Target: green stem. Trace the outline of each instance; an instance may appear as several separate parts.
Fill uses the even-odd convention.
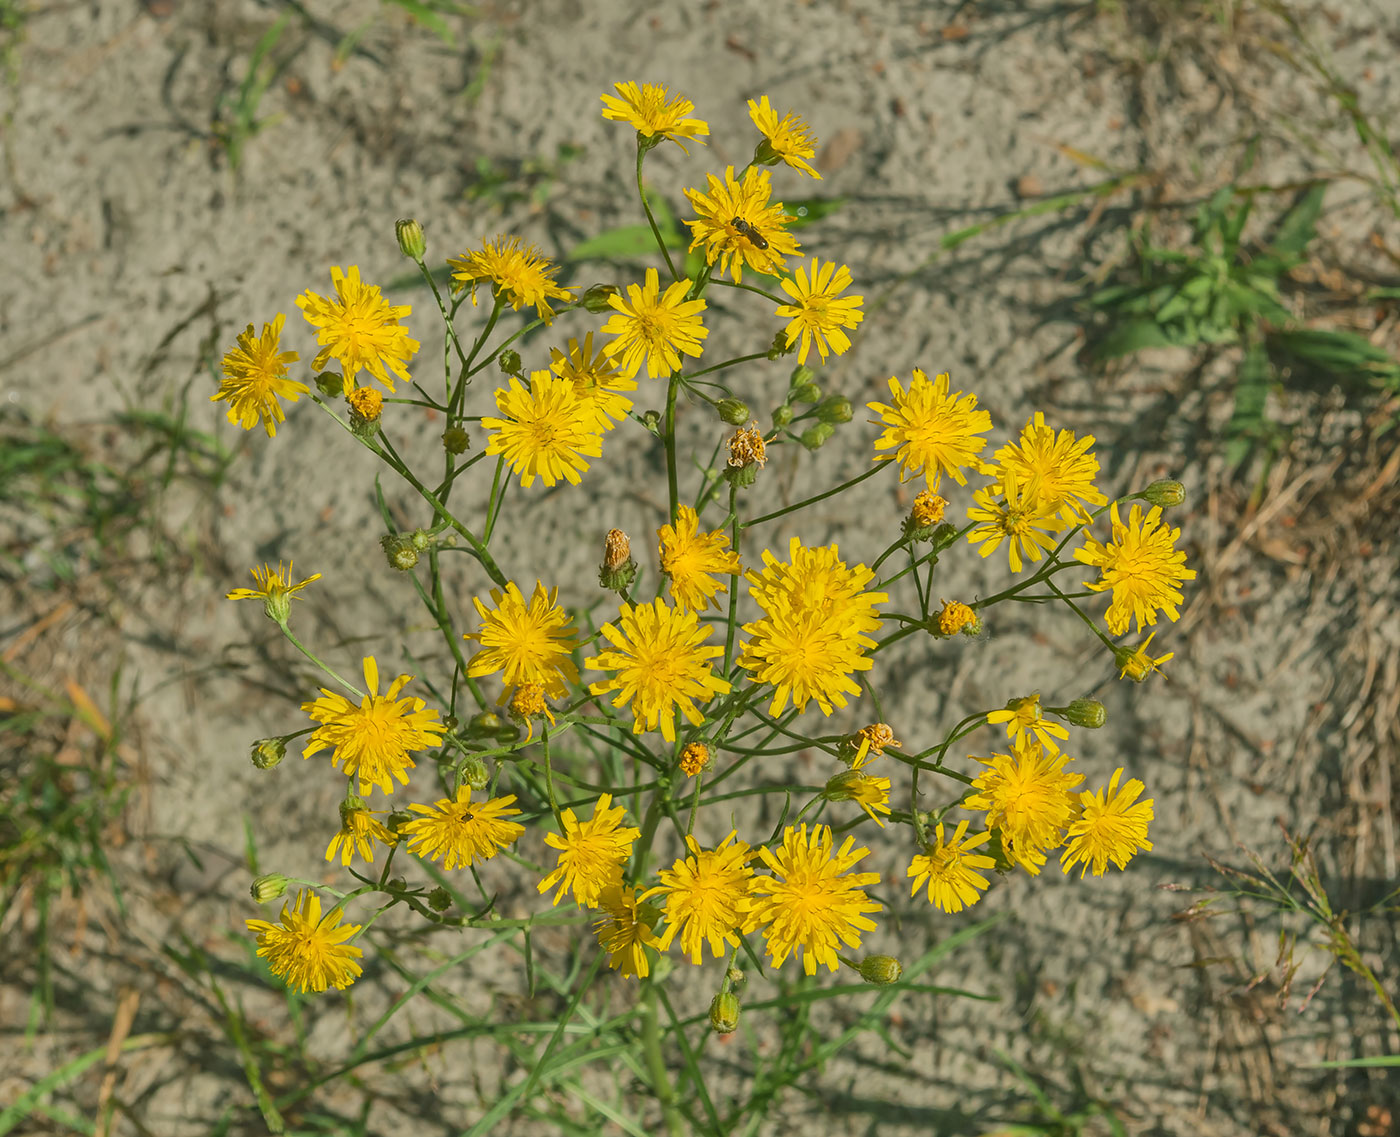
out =
[[[354,695],[362,699],[365,697],[365,693],[341,676],[304,646],[286,624],[281,624],[281,629],[284,635],[292,645],[319,668]]]
[[[660,251],[674,280],[679,281],[681,278],[675,267],[648,202],[643,185],[643,166],[646,150],[639,141],[635,168],[636,184],[641,204]]]
[[[674,1091],[668,1075],[661,1045],[661,1035],[657,1010],[657,995],[654,982],[650,981],[645,986],[641,1003],[643,1052],[653,1091],[661,1105],[668,1133],[673,1137],[684,1137],[685,1132],[681,1114],[676,1105]]]
[[[675,373],[669,381],[663,428],[663,440],[666,450],[669,502],[670,509],[669,516],[671,524],[675,524],[678,517],[678,506],[679,502],[675,431],[676,413],[676,397],[680,382],[679,374]]]
[[[765,522],[779,518],[836,495],[866,480],[887,467],[888,463],[877,463],[865,472],[840,484],[829,490],[780,509],[753,519],[744,523],[744,528],[750,528]]]

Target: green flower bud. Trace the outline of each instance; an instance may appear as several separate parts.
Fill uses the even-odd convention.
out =
[[[452,895],[444,888],[440,886],[431,890],[427,897],[429,907],[438,912],[444,911],[452,905]]]
[[[500,715],[490,711],[484,711],[476,714],[470,719],[467,733],[469,737],[478,737],[499,734],[505,727],[505,722]]]
[[[328,371],[317,374],[314,378],[314,383],[322,395],[328,398],[338,398],[343,396],[345,392],[345,385],[343,377],[340,373]]]
[[[661,417],[659,412],[655,410],[647,410],[641,416],[641,424],[649,431],[659,437],[660,435],[660,425]]]
[[[1096,729],[1102,727],[1106,721],[1106,711],[1104,705],[1096,699],[1086,697],[1076,699],[1064,710],[1064,717],[1073,725],[1085,728]]]
[[[463,781],[474,790],[482,790],[488,785],[490,778],[485,762],[478,754],[468,754],[462,760],[460,767],[460,775]]]
[[[818,449],[834,434],[834,427],[828,423],[820,422],[805,430],[800,437],[801,444],[812,452]]]
[[[365,809],[365,802],[358,795],[350,794],[340,803],[338,809],[341,823],[343,827],[355,812]]]
[[[418,221],[411,219],[399,219],[395,224],[396,235],[400,250],[405,257],[421,263],[426,250],[426,241],[423,229]]]
[[[744,402],[733,398],[727,398],[720,401],[717,405],[717,409],[723,422],[729,425],[738,426],[746,425],[750,418],[750,410]]]
[[[797,350],[798,340],[794,338],[790,343],[786,331],[780,331],[775,336],[766,354],[769,360],[775,361],[785,355],[791,354]]]
[[[753,164],[758,165],[774,166],[782,159],[765,136],[760,142],[754,151]]]
[[[285,757],[286,749],[285,740],[281,737],[259,739],[253,743],[250,756],[252,763],[256,768],[265,770],[275,768]]]
[[[1185,499],[1185,488],[1181,482],[1169,479],[1160,479],[1150,484],[1140,495],[1152,505],[1162,507],[1173,507],[1181,505]]]
[[[252,883],[250,890],[251,897],[257,903],[262,904],[279,898],[286,894],[289,879],[284,875],[279,873],[271,873],[258,876]]]
[[[741,995],[746,987],[747,983],[747,976],[744,971],[736,967],[729,967],[726,973],[726,979],[732,992],[737,995]]]
[[[389,813],[385,820],[386,827],[396,834],[401,833],[402,827],[415,819],[415,815],[405,810],[396,810]]]
[[[721,992],[712,1000],[709,1017],[712,1028],[717,1034],[730,1034],[737,1028],[741,1010],[738,998],[730,992]]]
[[[794,417],[794,413],[792,407],[786,403],[774,408],[772,415],[772,420],[774,427],[780,428],[788,426],[792,421]]]
[[[759,470],[758,464],[749,464],[741,467],[728,467],[725,472],[726,476],[732,485],[738,488],[747,488],[753,486],[757,479]]]
[[[821,389],[817,384],[808,382],[795,387],[791,390],[790,397],[792,402],[809,404],[818,402],[822,397]]]
[[[459,426],[449,428],[442,436],[442,444],[447,452],[454,455],[462,454],[470,448],[470,437],[466,429]]]
[[[877,985],[888,985],[899,981],[902,975],[902,965],[896,958],[884,955],[868,956],[859,963],[858,971],[866,982]]]
[[[585,291],[582,298],[582,305],[587,311],[597,314],[605,313],[613,310],[608,298],[620,294],[617,286],[609,284],[595,284]]]
[[[412,570],[419,561],[419,551],[410,537],[402,534],[385,534],[379,541],[391,568],[406,572]]]
[[[509,375],[520,375],[522,367],[522,361],[518,352],[512,349],[505,349],[498,354],[498,365],[503,373]]]
[[[843,396],[833,395],[822,400],[817,411],[820,421],[833,424],[843,424],[851,421],[853,416],[852,406],[849,400]]]
[[[814,369],[804,364],[799,364],[793,371],[790,377],[790,387],[796,388],[813,381],[815,377],[816,373]]]

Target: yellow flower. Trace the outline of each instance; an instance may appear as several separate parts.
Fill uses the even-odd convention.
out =
[[[279,313],[271,323],[264,322],[261,337],[255,337],[252,323],[236,339],[237,346],[223,356],[222,366],[224,377],[211,401],[228,401],[227,419],[249,431],[260,419],[268,436],[275,436],[277,424],[285,419],[278,397],[294,402],[310,389],[307,385],[290,379],[287,374],[287,364],[299,360],[298,352],[278,352],[279,341],[286,317]]]
[[[917,494],[911,511],[911,515],[916,526],[925,529],[930,528],[942,521],[947,504],[947,500],[925,488]]]
[[[1181,531],[1161,524],[1162,508],[1154,506],[1144,517],[1141,505],[1132,504],[1127,524],[1121,522],[1116,501],[1111,508],[1112,540],[1103,545],[1087,534],[1085,546],[1075,552],[1076,559],[1101,569],[1101,579],[1084,584],[1093,591],[1112,590],[1112,601],[1104,619],[1111,633],[1119,635],[1128,631],[1130,623],[1135,617],[1139,630],[1156,623],[1158,609],[1175,622],[1179,617],[1178,604],[1184,600],[1178,586],[1184,581],[1194,579],[1196,571],[1185,568],[1186,554],[1173,546]]]
[[[821,175],[805,160],[814,157],[817,140],[804,120],[792,112],[788,112],[780,120],[765,94],[759,103],[749,99],[747,105],[752,122],[765,138],[756,151],[754,160],[761,164],[774,165],[778,160],[820,181]]]
[[[308,322],[318,329],[317,343],[323,346],[311,364],[314,370],[321,372],[332,357],[341,364],[344,383],[343,392],[348,395],[360,370],[366,370],[392,393],[394,389],[394,376],[406,382],[410,379],[407,363],[421,346],[398,321],[411,313],[409,305],[392,306],[383,298],[380,288],[361,283],[358,266],[351,266],[347,273],[336,265],[330,270],[336,298],[328,299],[308,290],[295,301]]]
[[[864,812],[882,828],[886,825],[880,814],[889,815],[891,811],[888,803],[891,784],[890,778],[867,775],[858,766],[833,776],[823,789],[821,796],[830,801],[855,801]]]
[[[692,742],[685,745],[682,750],[679,761],[680,770],[688,777],[694,777],[703,771],[709,764],[711,756],[709,748],[704,742]]]
[[[607,300],[614,311],[602,329],[604,333],[616,337],[603,348],[608,357],[617,360],[622,376],[629,379],[637,375],[645,361],[649,378],[665,376],[681,367],[681,353],[694,358],[702,354],[701,342],[708,334],[700,314],[707,306],[705,299],[685,300],[692,281],[688,279],[674,282],[660,295],[657,269],[647,268],[644,286],[627,285],[627,299],[611,294]]]
[[[558,286],[552,278],[559,268],[553,265],[532,245],[521,247],[520,238],[503,236],[484,242],[481,249],[469,251],[446,262],[452,269],[452,288],[455,293],[470,286],[472,303],[476,304],[476,286],[487,280],[495,286],[497,296],[510,302],[516,312],[525,306],[532,306],[547,325],[555,315],[549,300],[573,301],[568,289]]]
[[[774,875],[756,877],[751,885],[752,904],[750,925],[762,926],[772,966],[777,969],[794,951],[800,952],[805,974],[814,975],[819,963],[834,971],[838,968],[837,943],[859,949],[862,931],[874,930],[876,924],[866,914],[880,910],[881,905],[869,899],[862,888],[879,882],[879,873],[850,873],[850,869],[870,853],[868,848],[853,849],[854,837],[848,836],[839,850],[834,850],[830,826],[816,826],[809,839],[805,822],[799,829],[786,826],[782,844],[775,853],[764,846],[759,853]]]
[[[325,858],[330,863],[339,854],[343,866],[348,866],[355,851],[367,863],[374,863],[374,841],[392,847],[397,841],[395,834],[376,818],[375,813],[365,808],[362,799],[354,796],[340,807],[341,826],[327,847]]]
[[[577,683],[580,674],[569,656],[577,645],[574,628],[567,613],[556,604],[558,588],[546,591],[539,580],[528,604],[516,583],[508,582],[504,591],[491,589],[492,609],[477,597],[472,602],[483,623],[480,632],[465,634],[463,638],[481,645],[468,661],[468,674],[472,679],[504,670],[505,691],[497,702],[504,705],[513,689],[529,683],[540,684],[551,698],[564,698],[567,694],[566,682]]]
[[[1105,790],[1080,793],[1081,814],[1069,827],[1067,844],[1060,861],[1066,874],[1076,863],[1081,865],[1081,879],[1088,868],[1097,876],[1102,876],[1110,859],[1121,871],[1138,851],[1151,850],[1153,846],[1147,838],[1148,824],[1154,817],[1153,799],[1135,802],[1144,789],[1142,781],[1132,779],[1119,791],[1118,784],[1123,772],[1121,767],[1115,770]]]
[[[863,319],[863,295],[843,297],[839,294],[852,285],[852,279],[848,266],[830,262],[823,266],[815,256],[810,263],[810,272],[799,267],[790,279],[782,279],[779,287],[793,299],[793,304],[780,306],[774,311],[777,316],[790,319],[785,330],[789,347],[800,338],[799,363],[805,363],[814,341],[824,363],[829,351],[839,355],[848,351],[852,343],[842,328],[854,329]]]
[[[646,139],[655,139],[652,146],[665,139],[671,139],[688,155],[684,140],[691,139],[704,143],[701,137],[710,134],[708,125],[702,120],[686,117],[694,108],[693,103],[679,96],[672,98],[664,85],[643,84],[639,87],[635,82],[614,83],[618,96],[606,94],[599,96],[605,105],[604,119],[629,123]]]
[[[1064,726],[1042,718],[1038,693],[1021,698],[1011,700],[1004,709],[990,712],[987,717],[988,723],[995,725],[1005,722],[1008,736],[1018,747],[1028,745],[1032,741],[1038,741],[1049,755],[1057,754],[1058,748],[1055,739],[1067,740],[1070,734]]]
[[[592,332],[588,332],[581,343],[572,337],[568,342],[568,354],[551,348],[551,370],[560,377],[573,383],[576,395],[586,404],[590,405],[594,413],[593,430],[603,434],[625,419],[633,403],[623,392],[636,391],[636,381],[618,374],[616,366],[602,348],[595,357],[592,352]]]
[[[611,808],[611,796],[603,793],[595,803],[592,818],[580,824],[571,808],[562,811],[563,835],[546,834],[546,844],[559,851],[556,868],[536,886],[541,895],[557,884],[561,885],[553,899],[555,906],[570,892],[580,907],[596,906],[603,889],[619,880],[622,866],[640,832],[639,828],[619,826],[625,814],[625,807]]]
[[[768,204],[772,189],[769,171],[750,166],[739,183],[735,178],[732,166],[727,166],[722,180],[713,174],[707,175],[708,194],[691,188],[683,193],[700,216],[688,223],[692,234],[691,249],[703,247],[707,264],[719,263],[721,272],[729,272],[736,283],[742,281],[742,270],[745,265],[762,274],[777,275],[786,265],[785,257],[798,251],[799,245],[784,227],[789,220],[780,203]]]
[[[882,757],[886,748],[902,748],[902,743],[894,737],[894,732],[887,723],[874,723],[861,728],[848,742],[854,744],[856,748],[854,755],[850,761],[850,769],[861,770],[868,761]]]
[[[383,397],[375,388],[356,386],[345,396],[352,413],[352,425],[355,417],[366,423],[375,421],[382,415]]]
[[[546,370],[531,371],[529,391],[512,375],[508,388],[495,390],[496,407],[503,417],[482,417],[482,427],[491,429],[485,453],[504,455],[508,467],[521,477],[522,487],[529,488],[538,476],[546,486],[554,486],[561,478],[576,486],[589,465],[583,458],[601,456],[601,437],[596,431],[596,417],[592,403],[579,399],[573,383]]]
[[[425,701],[411,697],[400,699],[399,694],[411,679],[410,675],[398,675],[383,697],[378,694],[378,665],[372,656],[362,660],[367,692],[358,706],[345,697],[322,688],[322,698],[302,705],[313,721],[322,724],[310,735],[302,755],[305,759],[327,747],[332,749],[332,766],[339,766],[348,777],[359,779],[359,793],[366,796],[374,785],[392,794],[392,777],[405,786],[408,782],[407,770],[416,766],[409,753],[437,745],[446,728],[438,720],[437,709],[425,709]]]
[[[936,824],[935,842],[913,858],[907,872],[908,877],[914,878],[910,895],[916,895],[926,881],[929,899],[938,910],[948,913],[956,913],[977,903],[990,882],[976,870],[986,870],[995,868],[995,858],[971,851],[989,841],[990,833],[984,832],[972,838],[964,838],[970,822],[964,820],[959,823],[951,840],[945,840],[944,824]]]
[[[1094,479],[1099,470],[1099,461],[1089,451],[1095,440],[1091,434],[1076,440],[1074,432],[1066,429],[1058,432],[1045,424],[1043,412],[1036,412],[1015,443],[1008,443],[995,453],[994,458],[1001,469],[1014,471],[1020,485],[1034,485],[1039,499],[1046,507],[1057,509],[1066,525],[1090,522],[1087,506],[1103,506],[1108,500],[1095,486]]]
[[[321,578],[320,572],[295,584],[291,583],[293,565],[289,562],[284,576],[281,562],[275,572],[266,564],[260,569],[256,567],[250,570],[259,587],[255,589],[234,589],[226,594],[226,599],[263,599],[265,613],[271,619],[280,624],[286,621],[290,613],[290,602],[297,592],[309,584]]]
[[[524,833],[524,827],[509,818],[521,812],[511,806],[516,800],[515,794],[473,803],[471,786],[463,785],[458,788],[454,799],[442,798],[431,805],[410,804],[409,810],[424,815],[402,825],[399,832],[408,839],[409,853],[435,861],[441,860],[443,869],[450,871],[460,866],[471,866],[478,860],[491,859],[502,849],[516,841]]]
[[[532,740],[534,720],[540,718],[546,718],[551,726],[556,723],[551,709],[546,702],[543,685],[536,683],[526,683],[516,689],[509,702],[509,710],[512,717],[528,727],[527,741]]]
[[[1066,754],[1046,755],[1036,742],[1025,746],[1013,745],[1010,754],[994,754],[986,758],[973,758],[988,768],[972,783],[976,792],[962,801],[966,809],[987,811],[987,828],[999,831],[1006,854],[1036,876],[1048,851],[1060,845],[1074,808],[1074,790],[1084,776],[1065,772],[1064,767],[1069,758]]]
[[[1025,558],[1036,564],[1046,551],[1054,549],[1057,535],[1065,525],[1058,515],[1058,503],[1042,501],[1037,495],[1034,483],[1022,486],[1013,470],[1004,470],[994,484],[974,492],[974,505],[967,510],[967,518],[980,523],[968,533],[968,540],[975,545],[981,542],[980,554],[984,559],[997,549],[1004,539],[1008,542],[1009,564],[1012,572],[1021,572]]]
[[[860,688],[850,677],[852,672],[869,670],[874,664],[863,652],[876,646],[872,635],[881,625],[875,606],[889,599],[885,593],[863,591],[876,575],[863,564],[850,569],[839,558],[837,545],[805,549],[797,536],[790,540],[788,564],[780,563],[770,551],[763,551],[764,571],[746,573],[751,595],[764,613],[763,619],[742,626],[748,637],[737,663],[753,673],[754,683],[772,683],[775,691],[768,713],[778,716],[790,698],[800,712],[814,697],[825,716],[847,703],[846,695],[859,695]]]
[[[362,950],[344,942],[361,931],[359,925],[340,925],[343,909],[335,907],[323,918],[319,896],[303,890],[295,907],[289,902],[283,906],[279,925],[258,919],[245,921],[248,928],[257,935],[257,954],[267,959],[272,973],[298,992],[324,992],[330,985],[339,990],[350,986],[363,971],[357,959],[363,956]]]
[[[1143,682],[1152,672],[1159,671],[1162,664],[1174,658],[1174,653],[1170,652],[1163,656],[1154,659],[1147,654],[1147,648],[1157,632],[1153,631],[1134,650],[1119,646],[1114,649],[1116,662],[1121,666],[1119,678],[1129,677],[1136,682]]]
[[[741,571],[738,555],[728,550],[729,537],[721,530],[698,534],[698,515],[692,507],[680,505],[675,525],[665,525],[658,530],[660,563],[661,570],[670,578],[670,593],[678,608],[703,612],[713,603],[716,608],[720,607],[717,594],[729,590],[726,584],[714,578],[711,574],[735,575]]]
[[[974,635],[978,626],[978,618],[975,611],[968,605],[957,601],[945,602],[938,616],[938,629],[940,634],[950,637],[969,628]]]
[[[753,929],[747,915],[750,906],[748,894],[755,875],[749,864],[753,854],[747,842],[735,841],[737,831],[732,831],[715,850],[702,850],[694,838],[688,834],[685,839],[690,855],[676,860],[670,870],[658,872],[660,884],[643,896],[664,895],[667,928],[658,945],[661,951],[667,950],[679,934],[682,952],[696,965],[701,964],[705,943],[715,958],[723,958],[728,947],[738,947],[738,934]]]
[[[922,475],[936,491],[943,473],[949,474],[959,485],[967,485],[962,469],[969,466],[980,470],[983,464],[978,456],[988,441],[978,436],[992,428],[990,413],[977,409],[976,395],[950,392],[950,372],[940,373],[932,383],[924,372],[916,367],[907,393],[895,376],[888,379],[893,405],[869,402],[868,408],[878,413],[885,432],[875,441],[876,450],[897,448],[895,454],[876,454],[876,461],[897,458],[901,465],[901,480]]]
[[[618,880],[603,887],[597,905],[607,914],[593,925],[598,943],[609,953],[609,966],[623,977],[648,977],[649,963],[645,948],[659,948],[659,941],[653,930],[655,921],[660,915],[651,905],[640,904],[634,887]]]
[[[605,623],[599,631],[615,647],[585,661],[586,668],[619,672],[615,677],[589,685],[594,696],[616,690],[615,707],[630,702],[634,720],[633,733],[659,729],[667,742],[675,741],[674,709],[678,707],[689,723],[697,726],[704,720],[694,701],[707,702],[713,695],[729,693],[730,683],[715,676],[708,661],[723,654],[723,648],[702,643],[714,629],[700,623],[696,612],[669,608],[660,597],[651,604],[622,605],[617,625]]]

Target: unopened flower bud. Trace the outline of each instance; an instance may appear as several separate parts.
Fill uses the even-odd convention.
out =
[[[834,428],[830,423],[820,422],[806,429],[800,437],[801,444],[810,451],[814,451],[818,449],[828,441],[834,433]]]
[[[712,1028],[717,1034],[728,1034],[737,1029],[741,1010],[738,998],[730,992],[721,992],[712,1000],[709,1017]]]
[[[465,428],[459,426],[449,428],[442,436],[442,443],[446,451],[451,454],[456,455],[466,452],[470,446],[470,436]]]
[[[400,571],[411,571],[419,561],[419,552],[410,537],[402,534],[386,534],[379,540],[390,567]]]
[[[426,238],[421,224],[413,219],[398,219],[395,225],[397,241],[402,254],[408,258],[421,263],[426,251]]]
[[[810,404],[818,402],[822,397],[821,387],[814,383],[806,383],[793,388],[790,394],[792,402]]]
[[[339,372],[328,371],[319,373],[314,377],[314,381],[321,394],[328,398],[334,398],[347,394],[343,377]]]
[[[617,286],[609,284],[594,284],[585,291],[582,298],[582,305],[587,311],[597,314],[605,313],[612,310],[609,298],[620,294]]]
[[[888,985],[899,981],[902,976],[902,966],[899,960],[893,957],[884,955],[868,956],[859,963],[858,971],[866,982],[877,985]]]
[[[275,768],[285,757],[286,749],[285,740],[280,737],[259,739],[253,743],[250,756],[252,763],[256,768],[265,770]]]
[[[279,898],[286,894],[289,879],[284,875],[279,873],[271,873],[259,876],[253,881],[250,890],[251,897],[257,903],[262,904]]]
[[[772,414],[772,423],[775,428],[782,428],[787,426],[793,421],[794,413],[790,405],[785,403],[773,409]]]
[[[438,912],[444,911],[452,905],[452,895],[444,888],[440,886],[433,889],[428,893],[427,900],[429,907]]]
[[[729,984],[731,991],[736,995],[741,995],[746,987],[747,983],[747,974],[739,968],[730,966],[726,972],[726,980]]]
[[[498,365],[503,373],[509,375],[520,375],[522,367],[522,361],[518,352],[512,349],[505,349],[498,354]]]
[[[695,777],[709,766],[711,757],[709,748],[704,742],[691,742],[684,747],[680,756],[680,768],[687,777]]]
[[[1185,486],[1179,481],[1168,479],[1160,479],[1150,484],[1140,495],[1152,505],[1162,507],[1173,507],[1181,505],[1185,499]]]
[[[420,552],[426,551],[433,544],[433,537],[430,532],[421,528],[415,528],[408,536],[413,547]]]
[[[793,371],[790,377],[790,387],[797,388],[814,380],[816,373],[814,369],[804,364],[799,364]]]
[[[1064,717],[1072,724],[1083,728],[1096,729],[1102,727],[1106,721],[1106,711],[1104,705],[1096,699],[1085,697],[1073,700],[1065,710]]]
[[[785,331],[778,331],[766,353],[769,360],[775,361],[785,355],[790,354],[796,350],[798,341],[795,337],[790,341]]]
[[[401,835],[403,827],[416,818],[417,816],[405,810],[396,810],[390,812],[385,819],[386,828],[397,835]]]
[[[716,406],[723,423],[734,426],[740,426],[749,421],[750,413],[748,406],[738,399],[727,398],[720,401]]]
[[[605,540],[604,558],[600,569],[599,580],[601,587],[624,594],[635,579],[638,568],[630,553],[630,540],[623,530],[614,528],[609,530]]]
[[[490,779],[488,770],[485,762],[478,754],[468,754],[461,760],[459,771],[462,782],[468,785],[474,790],[483,790],[488,784]]]
[[[660,433],[660,413],[655,410],[647,410],[641,416],[641,424],[650,432],[659,437]]]
[[[824,399],[818,407],[818,416],[821,422],[833,424],[843,424],[851,421],[853,416],[852,404],[846,397],[839,395],[831,395]]]
[[[467,732],[468,737],[483,737],[497,735],[505,728],[506,724],[499,714],[489,711],[484,711],[476,714],[469,721]]]

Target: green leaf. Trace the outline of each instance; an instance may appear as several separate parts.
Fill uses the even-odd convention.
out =
[[[1323,1069],[1333,1068],[1386,1067],[1400,1066],[1400,1055],[1383,1055],[1355,1059],[1331,1061],[1307,1064],[1304,1068]]]
[[[405,10],[414,20],[422,24],[434,33],[449,47],[455,47],[455,40],[451,29],[440,13],[418,0],[389,0],[393,3]]]
[[[1352,332],[1304,329],[1278,333],[1270,338],[1271,345],[1307,361],[1329,369],[1343,371],[1357,371],[1376,365],[1386,370],[1400,365],[1386,350],[1373,344],[1364,337]]]
[[[1173,341],[1155,321],[1148,319],[1127,321],[1114,327],[1099,343],[1094,352],[1099,359],[1108,359],[1132,354],[1147,348],[1172,346]]]
[[[1262,342],[1256,340],[1249,344],[1236,379],[1234,408],[1225,432],[1229,441],[1226,452],[1227,461],[1232,468],[1238,467],[1248,455],[1256,441],[1266,432],[1267,424],[1265,417],[1267,398],[1274,381],[1273,369]]]
[[[1324,182],[1319,182],[1310,187],[1299,201],[1281,221],[1268,245],[1276,252],[1290,258],[1301,259],[1307,246],[1316,236],[1316,223],[1321,212],[1328,185]]]
[[[642,224],[619,227],[605,231],[575,246],[565,257],[566,261],[605,260],[634,260],[647,257],[656,251],[656,241],[650,226]],[[668,249],[679,250],[684,249],[685,241],[678,229],[660,226],[662,237]]]

